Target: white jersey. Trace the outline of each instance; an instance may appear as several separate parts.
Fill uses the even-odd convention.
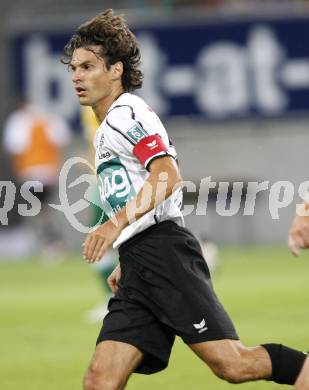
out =
[[[158,117],[147,105],[142,99],[135,95],[128,93],[123,93],[111,106],[104,120],[97,131],[94,142],[96,153],[95,162],[104,213],[103,222],[111,218],[131,200],[135,197],[149,176],[148,166],[156,158],[168,155],[176,158],[176,152],[168,137],[166,130]],[[182,198],[182,190],[178,189],[169,197],[155,208],[136,221],[131,224],[124,229],[114,244],[114,249],[136,234],[157,223],[167,220],[172,220],[183,227],[184,223],[181,210]]]

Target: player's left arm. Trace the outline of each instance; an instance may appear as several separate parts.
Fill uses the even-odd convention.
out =
[[[107,250],[118,237],[123,229],[130,224],[134,222],[150,211],[170,196],[181,184],[182,180],[178,166],[174,158],[167,155],[152,160],[148,167],[150,174],[142,187],[136,196],[122,209],[116,214],[114,219],[107,222],[99,227],[88,235],[83,245],[83,255],[86,261],[90,262],[99,261]]]

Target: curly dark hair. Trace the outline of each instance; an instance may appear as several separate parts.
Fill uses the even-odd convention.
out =
[[[123,67],[122,84],[125,91],[129,92],[142,87],[143,74],[139,69],[141,56],[135,35],[129,29],[124,18],[120,15],[114,15],[113,9],[108,9],[95,17],[91,20],[81,25],[70,39],[64,48],[64,56],[61,61],[65,64],[70,64],[74,50],[80,48],[85,48],[91,50],[89,46],[96,45],[101,47],[100,55],[105,61],[107,68],[119,61],[123,62]]]

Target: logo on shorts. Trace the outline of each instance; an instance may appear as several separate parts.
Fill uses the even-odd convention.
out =
[[[199,332],[197,333],[201,333],[207,330],[209,328],[206,326],[206,322],[204,318],[203,318],[201,322],[196,324],[193,324],[194,328]]]

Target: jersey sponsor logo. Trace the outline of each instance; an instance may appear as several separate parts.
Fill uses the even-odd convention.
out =
[[[138,125],[134,125],[134,126],[130,128],[127,132],[127,136],[128,135],[130,139],[137,143],[144,138],[147,137],[147,133],[140,127]]]
[[[104,145],[105,143],[104,134],[102,134],[100,139],[99,144],[97,147],[97,154],[99,159],[107,159],[111,158],[111,154],[110,151],[107,151]]]
[[[105,152],[102,151],[101,153],[100,151],[98,155],[99,159],[109,159],[111,157],[111,153],[109,151]]]
[[[197,330],[199,334],[202,333],[208,329],[207,325],[206,327],[206,322],[204,318],[203,318],[201,322],[196,324],[193,324],[193,327]]]
[[[103,205],[103,209],[108,218],[112,218],[117,212],[125,206],[127,202],[134,198],[136,194],[127,170],[118,157],[116,157],[104,162],[98,167],[97,172],[99,183],[102,203]]]

